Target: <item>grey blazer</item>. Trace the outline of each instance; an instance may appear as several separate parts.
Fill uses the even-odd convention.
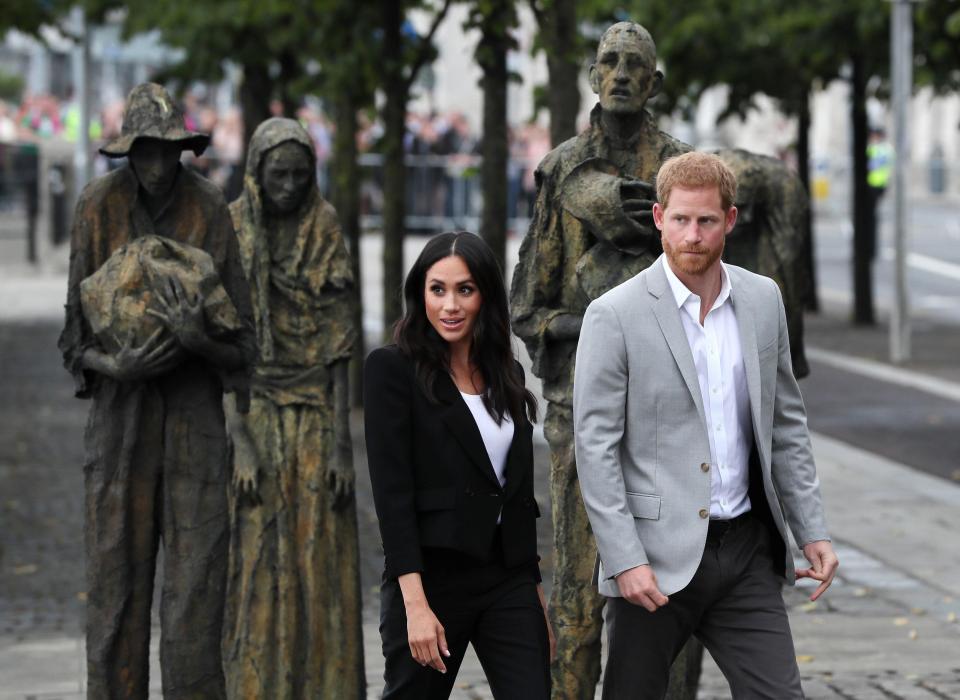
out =
[[[614,575],[638,565],[651,564],[663,594],[678,592],[689,583],[701,559],[707,534],[711,487],[710,449],[697,374],[677,306],[665,274],[663,256],[649,268],[593,301],[585,313],[576,358],[573,408],[577,467],[582,495],[599,549],[599,591],[606,596],[620,596]],[[828,538],[802,400],[792,369],[784,308],[777,284],[771,280],[730,264],[731,298],[739,328],[749,394],[751,419],[767,502],[780,536],[787,542],[785,520],[800,545]],[[793,562],[787,546],[786,579],[792,584]]]

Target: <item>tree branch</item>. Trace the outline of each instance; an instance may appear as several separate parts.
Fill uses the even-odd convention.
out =
[[[404,82],[405,91],[409,92],[418,72],[426,61],[432,46],[432,40],[439,26],[442,22],[454,0],[444,0],[444,4],[435,16],[427,34],[421,37],[421,39],[410,67],[410,72]]]

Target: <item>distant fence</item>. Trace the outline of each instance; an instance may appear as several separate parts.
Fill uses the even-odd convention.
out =
[[[58,259],[65,260],[64,244],[68,241],[70,222],[77,194],[74,187],[73,144],[51,140],[33,144],[0,144],[0,245],[6,258],[15,255],[19,260],[41,261],[54,250]],[[407,154],[405,158],[406,176],[406,208],[405,229],[411,233],[430,234],[446,230],[478,230],[482,211],[481,157],[474,154]],[[845,214],[849,210],[850,188],[850,159],[841,157],[810,163],[815,206],[823,213]],[[528,227],[535,196],[532,173],[537,163],[511,158],[507,171],[507,228],[515,234],[523,235]],[[383,228],[383,155],[368,152],[357,159],[361,169],[361,228],[369,233]],[[939,187],[935,188],[927,173],[935,174],[929,162],[910,164],[911,196],[933,195],[960,196],[960,179],[941,166]],[[223,188],[228,199],[238,196],[241,183],[237,166],[207,155],[196,164]],[[329,195],[329,164],[318,169],[318,182],[325,195]],[[189,156],[184,162],[194,163]]]

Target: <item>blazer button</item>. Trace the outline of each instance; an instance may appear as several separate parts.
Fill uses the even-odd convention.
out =
[[[707,473],[710,469],[710,464],[705,462],[700,465],[702,471]]]
[[[699,511],[699,515],[701,519],[705,519],[707,518],[709,514],[707,509],[700,509]]]

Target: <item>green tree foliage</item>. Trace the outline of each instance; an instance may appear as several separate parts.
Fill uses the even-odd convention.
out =
[[[10,30],[16,30],[26,33],[36,35],[43,25],[54,25],[67,9],[67,3],[60,0],[3,0],[0,4],[0,40]]]
[[[960,91],[960,0],[937,0],[916,4],[914,46],[916,56],[915,67],[915,81],[918,86],[930,86],[940,93]]]
[[[802,133],[797,156],[802,163],[801,177],[808,182],[806,135],[809,123],[809,95],[814,86],[844,76],[851,84],[854,248],[854,320],[858,323],[873,323],[872,262],[875,245],[875,216],[866,181],[867,91],[881,89],[888,73],[890,4],[882,0],[808,0],[802,4],[784,0],[693,0],[682,4],[665,0],[637,0],[634,7],[655,38],[667,75],[665,92],[659,107],[666,111],[691,107],[705,90],[720,83],[729,86],[729,103],[721,119],[734,114],[743,116],[753,107],[757,95],[762,94],[778,99],[785,112],[799,117]],[[806,255],[813,275],[811,247]]]

